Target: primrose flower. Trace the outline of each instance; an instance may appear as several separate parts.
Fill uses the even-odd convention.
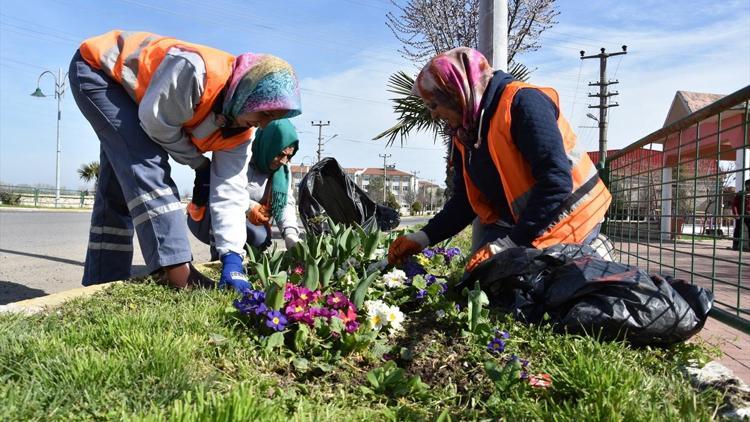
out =
[[[429,259],[433,258],[435,255],[435,251],[431,249],[427,248],[422,251],[422,255]]]
[[[303,315],[307,312],[307,303],[300,299],[296,299],[291,302],[289,302],[285,309],[285,312],[293,321],[301,319]]]
[[[450,262],[452,259],[461,254],[461,250],[457,247],[452,247],[448,249],[444,252],[444,256],[447,262]]]
[[[305,270],[304,268],[300,263],[293,268],[292,273],[298,275],[303,275]]]
[[[427,291],[423,289],[419,289],[417,292],[415,297],[418,299],[423,299],[426,297],[427,293]]]
[[[411,258],[407,259],[404,267],[405,274],[410,278],[420,274],[425,274],[426,272],[422,266],[416,262],[414,258],[410,257]]]
[[[368,320],[370,327],[374,330],[379,330],[388,324],[387,316],[387,312],[389,308],[383,301],[379,300],[373,301],[366,301],[365,304],[367,311],[368,316]]]
[[[284,330],[288,321],[286,317],[279,311],[271,311],[267,313],[267,317],[266,326],[275,330],[276,331],[280,331]]]
[[[508,331],[504,330],[496,330],[495,333],[495,337],[498,338],[506,339],[510,338],[510,335]]]
[[[349,303],[348,299],[341,291],[337,291],[333,293],[326,296],[326,303],[335,309],[340,309],[346,307]]]
[[[502,339],[494,338],[493,340],[488,343],[487,348],[490,352],[497,353],[501,353],[504,351],[505,347],[505,343]]]
[[[405,318],[404,315],[397,306],[390,306],[385,309],[386,320],[389,325],[392,333],[393,332],[402,330],[402,324]]]
[[[427,286],[429,286],[435,283],[437,279],[436,280],[436,276],[431,274],[428,274],[424,277],[426,282]]]
[[[406,273],[403,270],[395,269],[390,272],[384,275],[383,278],[386,286],[390,288],[395,288],[403,286],[407,279]]]

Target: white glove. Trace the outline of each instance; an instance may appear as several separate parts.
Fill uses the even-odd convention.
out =
[[[296,231],[292,230],[288,230],[290,231],[285,231],[284,238],[285,246],[287,250],[291,250],[300,240],[299,236],[297,235]]]
[[[517,247],[517,245],[507,236],[496,240],[492,242],[488,243],[488,245],[493,255],[497,254],[507,249]]]

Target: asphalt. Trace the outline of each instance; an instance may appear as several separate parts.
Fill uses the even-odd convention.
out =
[[[0,208],[0,305],[47,295],[81,287],[81,282],[91,215],[90,211],[20,209]],[[191,246],[195,262],[208,262],[210,258],[209,247],[190,235]],[[145,264],[136,238],[134,242],[133,276],[145,274]],[[427,222],[428,217],[404,218],[405,226]],[[275,236],[277,242],[282,243],[276,231]]]

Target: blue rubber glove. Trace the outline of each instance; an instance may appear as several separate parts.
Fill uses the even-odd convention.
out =
[[[246,290],[249,290],[251,287],[249,283],[242,264],[243,259],[240,255],[234,252],[228,252],[221,257],[222,267],[222,272],[219,284],[219,288],[226,288],[230,287],[234,288],[237,292],[242,293]]]

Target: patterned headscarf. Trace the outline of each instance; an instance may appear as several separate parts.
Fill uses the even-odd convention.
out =
[[[275,56],[264,54],[243,53],[236,58],[233,71],[223,105],[222,114],[234,120],[240,115],[247,112],[279,110],[289,110],[285,117],[293,117],[301,114],[301,107],[299,85],[295,72],[289,63]]]
[[[429,61],[420,72],[415,82],[412,93],[419,96],[427,103],[432,102],[456,111],[462,116],[461,128],[450,130],[463,142],[467,144],[476,136],[480,110],[480,104],[483,94],[493,75],[493,70],[486,59],[479,51],[466,47],[459,47],[440,54]]]
[[[265,173],[270,173],[269,181],[271,185],[270,203],[271,213],[277,222],[281,221],[287,202],[287,195],[290,177],[290,172],[288,164],[282,166],[275,171],[271,169],[270,165],[275,157],[288,147],[293,146],[295,155],[298,149],[298,135],[292,123],[286,119],[280,119],[270,122],[265,128],[257,130],[251,149],[252,153],[251,162],[260,170]]]

